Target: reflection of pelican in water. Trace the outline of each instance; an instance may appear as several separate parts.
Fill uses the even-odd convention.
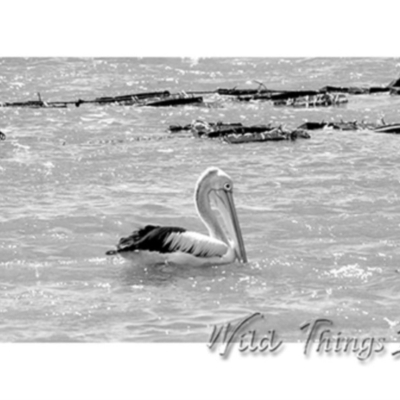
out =
[[[191,266],[205,266],[231,263],[237,260],[246,264],[247,258],[240,227],[233,199],[233,183],[230,177],[220,169],[212,167],[207,169],[200,177],[195,187],[195,203],[199,216],[208,229],[209,236],[194,232],[178,227],[165,227],[149,225],[134,232],[128,237],[121,239],[117,246],[117,250],[110,250],[105,254],[110,255],[119,254],[125,258],[147,264],[160,264],[160,263]],[[211,206],[212,202],[216,207],[222,216],[223,224],[220,224],[215,212]]]

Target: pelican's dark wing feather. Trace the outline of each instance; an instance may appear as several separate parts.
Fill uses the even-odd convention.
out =
[[[168,238],[172,233],[182,233],[186,231],[185,229],[178,227],[165,227],[148,225],[135,231],[129,236],[124,238],[121,238],[117,246],[117,251],[110,250],[105,254],[112,255],[118,253],[138,250],[147,251],[152,251],[162,253],[166,253],[175,251],[170,244],[166,243]]]
[[[213,257],[217,256],[221,257],[228,251],[228,246],[221,241],[195,232],[191,232],[179,227],[165,227],[149,225],[135,231],[129,236],[120,240],[117,246],[117,250],[111,250],[105,253],[108,255],[114,255],[118,253],[137,251],[146,251],[162,253],[166,253],[183,252],[198,257]]]

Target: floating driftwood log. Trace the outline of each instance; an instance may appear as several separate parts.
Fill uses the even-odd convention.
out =
[[[322,93],[324,94],[318,94],[302,96],[292,98],[288,98],[280,100],[274,100],[273,102],[274,106],[280,106],[303,107],[307,108],[310,107],[323,107],[343,105],[349,102],[346,96],[342,94]]]
[[[40,93],[38,93],[38,100],[33,100],[22,102],[10,102],[0,103],[0,106],[5,107],[16,107],[39,108],[65,108],[71,105],[78,107],[85,104],[110,105],[108,104],[127,105],[157,107],[164,107],[203,103],[203,97],[189,94],[183,91],[172,95],[169,91],[160,91],[158,92],[137,93],[133,94],[111,97],[101,97],[90,100],[85,100],[79,99],[76,101],[60,101],[46,102],[41,99]]]
[[[79,100],[79,104],[90,103],[96,103],[101,105],[115,103],[122,105],[149,106],[152,107],[162,107],[184,105],[203,102],[203,98],[198,96],[190,95],[183,91],[176,94],[172,94],[168,91],[164,91],[162,92],[152,92],[112,97],[101,97],[94,100],[88,101]]]
[[[103,105],[116,103],[120,105],[135,105],[141,102],[156,98],[160,99],[169,97],[172,94],[168,91],[157,91],[155,92],[145,92],[119,96],[109,97],[100,97],[93,100],[84,100],[80,99],[76,102],[72,103],[78,107],[82,104],[94,104]]]
[[[278,126],[270,124],[264,125],[263,124],[246,126],[241,123],[207,122],[202,119],[198,119],[189,124],[183,125],[169,125],[169,132],[174,133],[185,131],[191,132],[194,137],[199,138],[208,138],[212,139],[219,138],[229,143],[235,144],[240,143],[289,140],[295,140],[299,138],[310,138],[308,131],[313,131],[325,129],[331,129],[345,131],[370,130],[377,133],[400,134],[400,123],[387,124],[383,119],[377,123],[352,121],[328,122],[305,122],[293,130],[288,130]]]
[[[348,99],[344,94],[324,92],[314,90],[288,91],[280,92],[263,90],[258,93],[250,95],[241,95],[236,98],[241,101],[262,100],[267,100],[272,101],[275,106],[309,107],[316,107],[340,105],[348,103]]]
[[[159,99],[161,100],[147,102],[144,106],[159,107],[174,106],[192,104],[198,103],[203,103],[203,97],[195,96],[191,96],[187,97],[177,97],[175,98],[171,97],[164,99]]]
[[[380,133],[381,133],[400,134],[400,124],[387,124],[389,125],[385,125],[378,127],[375,128],[374,131]]]
[[[230,134],[260,133],[269,131],[275,128],[271,124],[267,125],[259,125],[245,126],[240,123],[227,123],[219,122],[215,123],[211,122],[207,122],[201,119],[197,119],[190,124],[184,126],[176,125],[172,125],[168,128],[171,132],[186,131],[191,131],[197,136],[205,136],[211,138],[221,137]]]
[[[115,102],[122,103],[127,103],[129,104],[137,102],[139,100],[143,100],[150,99],[155,97],[158,98],[163,98],[168,97],[172,94],[168,91],[157,91],[155,92],[149,92],[139,93],[128,95],[119,96],[111,97],[104,97],[96,98],[94,101],[101,103],[111,103]]]
[[[259,125],[245,126],[240,123],[227,123],[219,122],[215,123],[211,122],[209,123],[201,119],[198,119],[187,125],[171,125],[169,128],[170,132],[190,131],[193,135],[198,138],[202,137],[211,139],[220,138],[229,143],[236,143],[259,142],[270,141],[293,140],[300,138],[310,138],[310,136],[305,129],[298,129],[291,131],[284,130],[281,126],[273,126],[272,124],[264,125]]]
[[[374,132],[381,133],[400,134],[400,123],[388,124],[383,120],[378,123],[373,123],[361,121],[354,121],[326,122],[307,122],[299,126],[298,129],[313,130],[317,130],[324,129],[328,128],[336,130],[349,131],[366,130],[370,130]]]
[[[49,103],[38,101],[33,101],[20,102],[8,103],[4,103],[0,104],[0,106],[5,107],[17,107],[36,108],[66,108],[67,106],[66,104],[60,103],[61,104],[55,103]]]
[[[37,93],[38,96],[38,100],[33,100],[22,102],[16,102],[8,103],[10,102],[0,103],[0,106],[5,107],[18,107],[39,108],[63,108],[67,107],[67,103],[65,102],[51,102],[49,103],[42,100],[41,97],[40,93]]]
[[[338,93],[336,92],[345,93],[356,95],[366,94],[370,94],[386,92],[390,92],[390,88],[389,86],[385,87],[346,87],[330,86],[326,86],[322,88],[321,87],[320,92],[332,93],[333,92]]]
[[[277,105],[289,105],[281,102],[287,99],[290,103],[294,99],[302,98],[308,96],[319,96],[319,95],[339,93],[355,95],[388,92],[392,94],[400,94],[400,78],[398,78],[389,83],[387,86],[376,86],[366,87],[348,86],[350,87],[334,86],[328,85],[316,90],[285,90],[269,89],[262,83],[255,81],[259,85],[258,88],[250,89],[238,89],[235,87],[232,89],[227,89],[221,88],[217,89],[217,93],[223,96],[232,96],[240,101],[263,100],[270,100],[276,102],[280,101]],[[307,104],[307,101],[301,101],[297,104]],[[342,97],[340,104],[345,102]]]
[[[285,131],[280,127],[276,127],[270,131],[261,133],[253,132],[242,134],[229,134],[224,137],[223,140],[231,144],[247,143],[252,142],[278,141],[287,140],[295,140],[301,138],[309,139],[310,137],[307,131],[298,129],[291,131]]]

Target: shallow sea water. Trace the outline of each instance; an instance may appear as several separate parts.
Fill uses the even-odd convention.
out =
[[[63,109],[0,108],[0,129],[8,138],[0,143],[0,341],[64,341],[207,342],[214,326],[238,321],[257,311],[266,317],[259,331],[276,330],[280,338],[290,341],[305,340],[300,326],[317,318],[330,318],[338,330],[350,335],[396,338],[400,325],[398,306],[400,298],[399,250],[400,212],[400,136],[365,132],[313,131],[309,140],[228,145],[218,141],[195,140],[190,134],[170,134],[167,130],[170,124],[187,124],[199,116],[209,121],[240,122],[247,124],[276,123],[293,129],[305,121],[363,120],[374,122],[384,116],[386,122],[400,122],[400,97],[383,94],[350,96],[347,106],[309,109],[277,108],[268,102],[235,102],[216,95],[205,96],[209,107],[149,108],[85,105]],[[219,87],[253,87],[256,79],[275,89],[316,89],[326,85],[385,85],[399,75],[400,59],[171,59],[39,59],[0,59],[0,102],[34,100],[38,91],[46,101],[88,99],[157,90],[213,90]],[[196,214],[193,202],[193,188],[198,177],[208,166],[219,166],[235,181],[235,200],[249,259],[247,266],[235,264],[202,269],[133,267],[128,261],[104,255],[122,237],[146,223],[176,225],[207,233]]]

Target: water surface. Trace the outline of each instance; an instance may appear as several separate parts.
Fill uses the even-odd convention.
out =
[[[370,335],[394,339],[399,329],[400,284],[398,239],[400,227],[399,136],[367,132],[314,131],[309,140],[228,145],[218,141],[195,140],[188,134],[168,134],[169,124],[187,124],[199,116],[209,121],[240,122],[247,124],[276,123],[291,129],[306,121],[364,120],[372,123],[384,116],[386,122],[400,122],[400,98],[383,94],[350,96],[347,106],[310,109],[275,108],[268,102],[235,103],[215,95],[207,96],[213,107],[151,108],[85,105],[63,109],[0,108],[0,128],[8,137],[0,145],[0,341],[79,341],[192,342],[209,340],[213,325],[238,321],[254,312],[263,312],[266,321],[260,329],[275,329],[282,338],[291,341],[305,340],[299,325],[317,318],[331,318],[338,329],[350,335]],[[213,90],[219,87],[254,87],[253,80],[263,81],[268,87],[279,89],[316,89],[326,85],[386,85],[399,74],[399,59],[54,59],[19,59],[0,59],[0,102],[34,100],[38,91],[45,101],[88,99],[157,90]],[[244,266],[234,264],[203,269],[167,268],[136,268],[120,258],[105,257],[105,251],[113,247],[120,237],[146,223],[176,225],[206,233],[193,206],[193,189],[198,176],[209,166],[219,166],[235,180],[235,199],[250,262]]]

